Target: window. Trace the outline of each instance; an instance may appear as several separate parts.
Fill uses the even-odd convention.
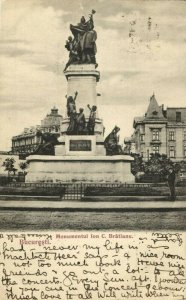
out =
[[[176,112],[176,122],[181,122],[181,112]]]
[[[169,140],[174,141],[175,140],[175,136],[174,131],[169,131]]]
[[[155,153],[159,153],[159,145],[154,145],[152,149],[152,151],[155,155]]]
[[[186,140],[186,131],[184,131],[184,140]]]
[[[140,141],[144,141],[144,134],[143,134],[141,135],[140,136]]]
[[[152,135],[152,140],[155,141],[159,141],[159,130],[153,130]]]
[[[170,146],[169,149],[169,156],[173,158],[175,157],[175,147],[174,146]]]
[[[186,146],[184,146],[184,157],[186,157]]]
[[[156,116],[158,113],[157,111],[153,111],[152,114]]]

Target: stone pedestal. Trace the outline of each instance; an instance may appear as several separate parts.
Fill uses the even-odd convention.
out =
[[[58,156],[63,156],[61,155],[68,156],[102,156],[106,155],[106,150],[104,146],[104,141],[103,137],[94,135],[84,135],[80,136],[80,135],[75,136],[77,135],[71,136],[68,135],[60,137],[60,145],[55,146],[55,155]]]
[[[85,116],[87,123],[90,114],[90,110],[87,106],[88,104],[92,107],[93,105],[97,106],[97,93],[96,88],[98,80],[99,82],[100,75],[99,71],[95,69],[95,64],[82,64],[80,65],[73,65],[69,66],[67,70],[64,73],[66,77],[68,83],[67,92],[67,96],[74,96],[76,91],[78,92],[76,103],[76,110],[78,113],[79,108],[83,108]],[[102,119],[99,118],[99,113],[97,108],[96,114],[95,135],[103,135],[103,124]],[[65,136],[69,123],[69,119],[66,115],[62,122],[61,127],[61,134]]]
[[[28,157],[29,164],[29,168],[28,173],[26,177],[26,182],[44,182],[51,181],[55,183],[58,182],[87,182],[103,183],[108,182],[112,183],[117,182],[117,183],[134,182],[134,177],[131,173],[131,162],[133,158],[129,156],[89,156],[42,156],[34,155]]]
[[[87,109],[87,104],[90,104],[90,106],[96,105],[97,107],[97,96],[96,87],[98,80],[99,82],[100,75],[99,71],[96,70],[94,64],[81,64],[79,65],[73,65],[69,66],[67,70],[64,73],[68,82],[67,94],[67,98],[69,96],[74,96],[75,92],[78,91],[78,95],[76,101],[76,108],[78,113],[79,109],[80,108],[84,108],[84,113],[86,118],[87,117],[88,119],[90,112],[88,108]],[[97,118],[98,116],[98,110],[97,112]]]
[[[116,182],[121,183],[130,182],[134,182],[134,177],[131,173],[131,165],[132,157],[124,155],[110,156],[106,156],[106,150],[104,146],[103,127],[102,121],[99,117],[97,112],[95,123],[94,135],[74,135],[72,136],[66,135],[67,129],[69,125],[69,119],[67,116],[63,119],[61,129],[61,135],[59,139],[60,144],[55,147],[55,156],[37,155],[33,155],[28,157],[29,166],[28,173],[26,177],[26,182],[45,182],[49,181],[56,182],[107,182],[112,183]],[[99,73],[92,64],[88,65],[72,65],[64,72],[68,83],[67,96],[73,96],[77,90],[78,94],[76,100],[76,110],[79,111],[79,108],[83,108],[86,120],[87,122],[91,111],[87,107],[88,103],[92,108],[93,104],[97,106],[97,98],[96,85],[99,80]]]

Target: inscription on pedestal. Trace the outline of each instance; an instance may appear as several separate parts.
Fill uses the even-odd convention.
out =
[[[72,151],[91,151],[92,149],[91,140],[70,140],[69,146],[69,150]]]

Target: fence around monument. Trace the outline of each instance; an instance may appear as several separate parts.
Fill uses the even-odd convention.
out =
[[[122,184],[118,183],[76,183],[61,183],[63,182],[55,183],[47,182],[29,183],[17,182],[13,182],[5,185],[0,185],[0,194],[22,195],[29,196],[59,196],[61,200],[84,200],[92,198],[96,200],[96,196],[101,196],[105,197],[114,196],[149,196],[168,195],[168,189],[166,184],[160,183],[126,183]]]

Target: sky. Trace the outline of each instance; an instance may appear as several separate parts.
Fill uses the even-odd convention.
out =
[[[133,119],[137,116],[143,116],[146,112],[150,97],[154,92],[159,105],[163,104],[167,107],[185,107],[186,99],[186,1],[150,1],[100,0],[0,0],[0,146],[0,150],[10,150],[11,144],[11,137],[21,133],[25,127],[38,125],[55,104],[58,108],[60,113],[64,116],[65,112],[67,84],[63,71],[65,65],[68,59],[68,53],[64,47],[66,39],[70,34],[69,25],[78,23],[83,14],[86,19],[93,8],[96,12],[93,19],[98,38],[96,42],[98,51],[96,56],[101,77],[96,90],[102,95],[98,99],[98,105],[99,115],[103,120],[107,135],[116,124],[121,128],[120,137],[120,144],[125,137],[131,135],[133,131]]]

